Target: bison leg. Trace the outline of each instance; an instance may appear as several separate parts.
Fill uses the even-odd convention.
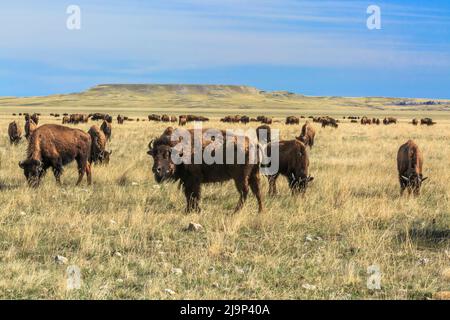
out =
[[[199,203],[201,191],[201,185],[199,181],[194,182],[183,183],[184,191],[187,203],[186,212],[188,213],[193,211],[200,212],[201,208],[199,207]]]
[[[78,172],[78,179],[76,185],[77,186],[82,182],[84,175],[87,171],[87,160],[85,159],[79,158],[78,160],[77,158]]]
[[[240,179],[235,179],[235,184],[238,191],[240,195],[240,198],[237,205],[235,209],[235,212],[237,212],[241,210],[247,198],[249,190],[249,184],[248,177],[244,177],[243,181],[239,180]]]
[[[87,163],[86,167],[87,181],[88,185],[92,185],[92,167],[90,163]]]
[[[278,174],[271,176],[268,177],[269,187],[269,195],[271,196],[275,196],[277,193],[276,185],[276,181],[278,177]]]
[[[260,184],[261,180],[259,174],[260,173],[255,173],[250,176],[249,184],[253,194],[254,194],[257,199],[258,205],[258,211],[260,214],[263,210],[262,197]]]
[[[62,160],[58,160],[58,162],[53,164],[53,173],[55,177],[55,179],[58,185],[61,185],[61,177],[63,170]]]

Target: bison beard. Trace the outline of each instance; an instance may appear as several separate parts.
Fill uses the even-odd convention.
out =
[[[172,160],[172,152],[178,152],[174,150],[175,143],[170,140],[170,135],[164,134],[159,138],[154,141],[150,142],[148,154],[153,158],[154,162],[152,170],[155,176],[155,180],[159,183],[169,180],[176,181],[180,181],[183,188],[187,203],[186,212],[196,211],[200,211],[199,203],[201,195],[201,185],[204,183],[218,183],[233,180],[240,196],[235,212],[239,211],[243,206],[247,198],[248,194],[250,188],[257,199],[259,212],[263,211],[262,199],[260,187],[259,164],[251,164],[248,160],[248,139],[246,139],[245,151],[246,155],[245,164],[225,164],[227,150],[225,146],[227,138],[225,132],[220,130],[224,139],[223,164],[217,164],[208,165],[203,160],[201,164],[194,164],[194,154],[192,154],[191,164],[175,164]],[[202,140],[202,152],[212,141]],[[192,150],[194,141],[194,130],[188,130],[191,136]],[[235,156],[238,145],[234,140],[232,143],[235,149]]]
[[[73,129],[58,125],[46,124],[36,129],[30,138],[27,153],[27,159],[18,164],[24,171],[24,173],[30,186],[35,187],[39,186],[40,180],[45,174],[47,169],[51,167],[53,171],[57,183],[61,184],[60,178],[63,171],[63,167],[76,159],[78,166],[78,177],[77,186],[81,183],[85,173],[87,174],[88,185],[92,183],[90,158],[91,150],[91,138],[89,134],[77,129]]]

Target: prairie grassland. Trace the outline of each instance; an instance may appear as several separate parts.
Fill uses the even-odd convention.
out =
[[[1,120],[0,197],[0,298],[67,299],[399,299],[424,299],[438,291],[450,289],[450,281],[442,274],[450,265],[450,188],[449,184],[450,122],[442,119],[435,127],[415,127],[404,122],[393,126],[362,126],[358,124],[343,123],[338,130],[317,127],[316,145],[310,153],[311,174],[316,178],[304,197],[291,197],[285,179],[278,180],[279,195],[272,198],[265,196],[265,214],[257,214],[256,199],[250,194],[242,213],[232,214],[238,195],[232,182],[203,187],[202,214],[184,214],[185,199],[176,184],[156,185],[151,173],[152,160],[146,155],[147,144],[151,138],[160,134],[167,125],[145,122],[135,122],[113,127],[113,138],[108,148],[114,150],[109,167],[96,166],[93,171],[94,185],[75,187],[76,175],[75,164],[69,165],[63,176],[63,188],[57,187],[50,171],[39,189],[30,191],[18,163],[25,156],[26,142],[10,147],[7,135],[7,125],[13,117],[3,115]],[[424,174],[430,177],[419,198],[400,198],[396,166],[396,153],[399,146],[411,137],[418,143],[425,155]],[[80,290],[66,291],[66,266],[54,263],[55,254],[69,258],[68,265],[77,265],[82,271],[82,286]],[[378,264],[382,272],[381,290],[368,290],[367,285],[367,267]],[[300,127],[275,124],[285,139],[292,139],[299,133]],[[205,227],[202,232],[187,232],[183,229],[191,222],[199,223]],[[224,124],[214,120],[207,126],[225,128]],[[264,177],[263,188],[265,195],[269,185]],[[56,122],[43,116],[42,123]],[[174,272],[174,268],[181,268],[182,274]],[[91,124],[78,127],[87,130]],[[165,289],[174,290],[174,294],[167,293]]]

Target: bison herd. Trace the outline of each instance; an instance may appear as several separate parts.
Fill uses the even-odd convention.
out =
[[[113,117],[107,114],[96,113],[92,114],[63,114],[63,124],[87,123],[89,119],[102,122],[101,126],[94,125],[86,132],[76,128],[53,124],[46,124],[39,126],[39,114],[25,114],[24,132],[28,143],[26,158],[19,163],[30,186],[37,187],[47,170],[51,168],[58,185],[63,171],[63,167],[75,161],[78,168],[78,176],[77,185],[81,183],[86,174],[88,184],[92,183],[92,164],[108,164],[112,152],[107,150],[107,142],[111,140]],[[260,178],[260,169],[264,166],[260,161],[252,164],[249,160],[250,139],[245,135],[243,145],[237,145],[237,136],[227,137],[220,146],[223,159],[227,158],[232,150],[243,149],[245,162],[232,164],[221,162],[210,164],[203,161],[199,163],[174,163],[172,157],[176,144],[171,137],[174,131],[172,127],[168,127],[160,136],[150,142],[147,153],[153,160],[152,170],[156,182],[161,183],[165,181],[178,181],[185,194],[187,211],[200,211],[201,184],[214,183],[232,180],[240,196],[235,211],[239,211],[245,203],[250,189],[257,199],[259,212],[263,211],[263,205]],[[247,124],[251,122],[261,123],[256,132],[258,148],[269,156],[277,147],[279,164],[278,171],[267,175],[269,186],[269,195],[276,195],[276,180],[280,175],[285,176],[292,194],[304,193],[309,183],[315,179],[309,175],[309,150],[314,146],[316,130],[310,121],[306,121],[301,128],[299,136],[291,140],[272,141],[271,126],[273,119],[265,116],[253,117],[235,115],[222,118],[221,122]],[[422,174],[423,156],[415,141],[410,140],[398,150],[397,163],[401,194],[406,190],[415,195],[419,194],[422,182],[428,179]],[[209,121],[207,117],[190,115],[173,116],[152,114],[147,117],[149,121],[178,123],[180,127],[194,121],[201,122]],[[16,120],[9,124],[8,133],[11,144],[17,144],[21,142],[23,130]],[[320,123],[322,127],[338,128],[339,120],[326,116],[324,117],[310,117],[313,123]],[[350,123],[358,121],[363,125],[380,124],[382,120],[375,118],[349,116]],[[302,117],[288,116],[285,125],[299,125]],[[218,143],[213,139],[202,140],[202,151]],[[385,125],[397,123],[397,119],[388,116],[382,121]],[[433,119],[425,118],[420,120],[421,125],[434,125]],[[118,114],[117,123],[121,125],[130,118]],[[189,129],[189,135],[194,138],[194,129]],[[412,124],[419,125],[418,119],[413,119]],[[225,136],[224,130],[216,130]],[[60,114],[50,114],[56,118]]]

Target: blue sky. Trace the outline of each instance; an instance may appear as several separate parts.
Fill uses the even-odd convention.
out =
[[[101,83],[183,83],[252,85],[264,90],[287,90],[308,95],[422,97],[427,98],[450,98],[450,2],[445,0],[352,1],[306,0],[177,0],[157,1],[129,0],[125,1],[109,0],[46,0],[34,1],[17,0],[0,5],[0,96],[27,96],[77,92]],[[66,28],[67,8],[71,3],[81,7],[81,30],[71,31]],[[366,27],[367,7],[373,4],[381,8],[382,30],[370,30]]]

